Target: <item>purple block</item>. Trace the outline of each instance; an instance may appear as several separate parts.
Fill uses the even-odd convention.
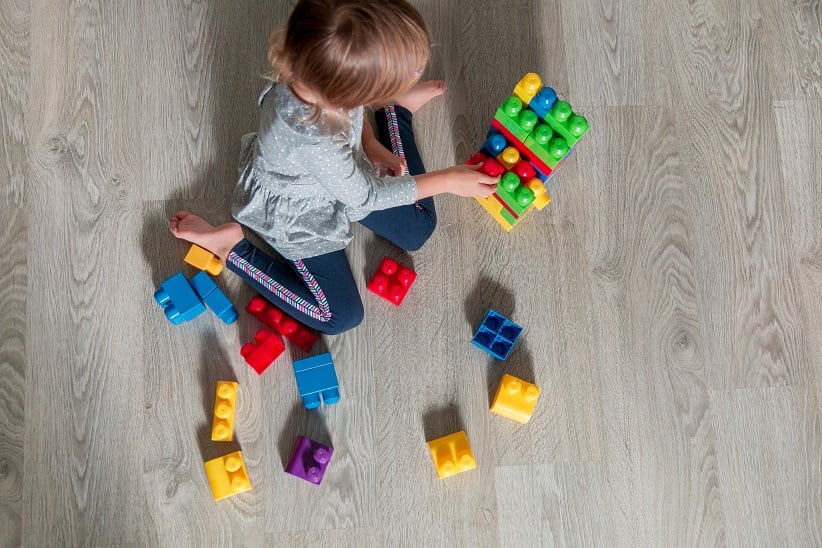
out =
[[[285,471],[312,483],[319,485],[322,480],[329,461],[333,452],[333,448],[328,446],[323,445],[303,436],[298,436],[291,458],[285,469]]]

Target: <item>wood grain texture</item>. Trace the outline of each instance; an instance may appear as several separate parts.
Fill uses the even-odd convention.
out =
[[[358,225],[348,253],[365,304],[366,320],[355,331],[322,340],[313,353],[332,352],[343,395],[339,404],[310,412],[301,407],[290,363],[305,354],[291,348],[260,377],[243,362],[238,349],[261,325],[246,314],[227,327],[209,312],[182,326],[170,326],[151,296],[162,280],[179,271],[194,274],[182,261],[188,246],[168,233],[168,219],[178,208],[196,212],[215,223],[229,222],[239,137],[256,128],[268,33],[284,21],[294,2],[0,1],[0,114],[0,219],[0,545],[51,546],[813,546],[822,544],[822,361],[822,260],[818,3],[727,0],[571,2],[524,0],[415,1],[430,25],[435,45],[425,78],[445,78],[450,91],[415,114],[416,139],[431,170],[462,162],[479,147],[494,111],[524,72],[534,70],[588,118],[592,128],[549,186],[552,203],[506,234],[471,198],[437,197],[438,230],[422,250],[407,254]],[[532,421],[523,427],[487,411],[503,372],[535,382],[544,389]],[[474,330],[491,306],[524,326],[523,336],[507,361],[498,363],[469,343]],[[215,504],[203,468],[203,461],[242,448],[254,490]],[[461,429],[467,431],[479,468],[446,480],[437,480],[426,441]],[[282,472],[298,434],[329,443],[336,449],[322,486],[316,487]],[[384,254],[414,267],[419,278],[399,309],[364,290]],[[210,442],[215,383],[223,378],[240,382],[235,442]],[[216,280],[239,309],[253,292],[228,271]]]
[[[26,354],[27,308],[27,225],[25,212],[18,208],[0,206],[0,213],[4,219],[5,229],[0,235],[0,245],[4,258],[0,265],[0,418],[0,511],[0,546],[13,546],[22,544],[25,465],[24,451]]]
[[[150,171],[143,185],[143,196],[148,199],[171,199],[227,196],[232,192],[236,179],[240,136],[257,129],[257,98],[264,82],[262,76],[266,71],[266,42],[272,29],[284,23],[290,4],[285,2],[260,2],[245,0],[229,3],[208,1],[151,3],[142,1],[142,18],[155,36],[160,37],[147,43],[146,74],[151,76],[139,81],[142,117],[140,126],[147,135],[156,136],[144,142]]]
[[[723,515],[717,489],[713,435],[710,419],[708,388],[709,377],[699,301],[694,233],[697,229],[692,216],[694,200],[684,177],[674,116],[662,107],[620,107],[595,111],[589,118],[597,131],[591,136],[592,146],[576,159],[587,171],[585,191],[570,198],[578,203],[594,299],[598,363],[603,405],[606,476],[610,488],[606,496],[612,516],[621,508],[622,518],[614,520],[611,533],[617,545],[723,545]],[[613,174],[631,174],[615,179]],[[619,148],[619,156],[608,152]]]
[[[801,388],[775,388],[766,390],[741,390],[712,393],[720,487],[728,524],[727,531],[729,544],[735,546],[817,546],[822,544],[822,420],[814,392]]]
[[[713,387],[764,386],[808,383],[810,370],[800,317],[794,259],[786,245],[790,235],[782,174],[776,149],[776,125],[770,103],[770,91],[764,46],[767,39],[762,33],[755,13],[736,10],[737,4],[731,1],[712,5],[692,4],[692,12],[680,14],[687,22],[673,38],[682,45],[673,60],[681,79],[679,122],[682,128],[686,172],[700,201],[694,206],[701,229],[698,241],[700,294],[705,310],[707,352]]]
[[[0,66],[3,70],[3,76],[0,80],[0,159],[2,166],[0,173],[0,203],[19,207],[24,205],[26,196],[25,189],[27,157],[27,147],[25,113],[29,94],[30,46],[30,23],[31,5],[27,0],[3,0],[0,4]]]
[[[26,117],[33,160],[30,166],[28,270],[34,274],[28,282],[29,302],[28,362],[34,365],[26,371],[26,408],[37,410],[26,417],[23,528],[26,545],[95,545],[136,542],[144,524],[139,493],[140,441],[134,434],[140,431],[140,371],[133,365],[142,352],[138,313],[140,302],[133,258],[138,257],[136,175],[132,165],[137,140],[132,132],[139,116],[135,95],[129,93],[128,64],[135,62],[139,39],[127,4],[84,2],[60,3],[32,2],[32,19],[39,22],[38,40],[32,42],[31,93]],[[54,78],[58,66],[62,76]]]
[[[771,2],[767,0],[760,0],[758,4],[764,34],[767,38],[766,45],[772,95],[776,100],[797,99],[822,99],[822,6],[819,2],[806,0],[787,3]]]
[[[541,547],[570,546],[587,547],[632,545],[611,535],[615,528],[613,522],[622,516],[607,505],[609,487],[603,467],[597,463],[566,463],[535,466],[498,467],[495,475],[500,516],[499,545],[507,547]]]

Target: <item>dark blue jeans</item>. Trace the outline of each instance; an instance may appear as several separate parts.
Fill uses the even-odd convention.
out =
[[[346,254],[343,250],[295,261],[269,255],[245,238],[233,248],[226,261],[226,266],[241,277],[275,306],[309,327],[326,334],[339,334],[360,324],[363,318],[363,305]],[[436,215],[433,198],[425,198],[416,203],[373,212],[358,222],[406,251],[418,250],[428,239],[436,228]],[[426,173],[413,136],[411,113],[399,105],[376,111],[375,115],[379,140],[387,149],[392,150],[392,132],[396,148],[398,135],[411,176]]]

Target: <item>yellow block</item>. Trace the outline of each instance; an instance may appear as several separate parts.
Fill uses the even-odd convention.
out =
[[[523,104],[528,105],[536,94],[543,88],[542,81],[539,75],[535,73],[527,73],[517,84],[514,89],[514,95],[523,101]]]
[[[215,502],[241,492],[249,490],[252,488],[247,472],[243,463],[241,451],[237,451],[221,457],[204,462],[205,469]]]
[[[520,423],[525,424],[530,420],[541,391],[539,387],[505,373],[502,378],[490,409],[493,412]]]
[[[459,432],[442,437],[429,442],[428,444],[437,473],[440,479],[461,473],[476,468],[476,463],[470,447],[466,433],[463,430]]]
[[[193,243],[184,259],[185,262],[201,270],[204,270],[213,276],[219,275],[223,268],[222,262],[212,253],[194,244]]]
[[[532,204],[539,210],[543,209],[551,200],[550,196],[547,194],[547,190],[543,182],[539,178],[534,178],[525,185],[534,193],[535,198]]]
[[[211,437],[212,441],[232,441],[238,383],[229,381],[218,381],[216,391],[212,433]]]
[[[500,215],[503,206],[493,196],[488,198],[476,197],[476,199],[506,231],[506,232],[510,231],[513,227],[509,222]]]

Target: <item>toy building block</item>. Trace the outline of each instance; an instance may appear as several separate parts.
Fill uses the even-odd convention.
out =
[[[321,404],[321,400],[327,405],[334,404],[340,400],[339,385],[332,358],[330,353],[325,353],[320,355],[299,360],[293,361],[293,367],[298,390],[306,409],[318,408]]]
[[[199,296],[205,303],[224,323],[231,324],[237,320],[238,316],[237,310],[223,292],[212,279],[207,271],[202,271],[191,278],[191,284]]]
[[[504,373],[497,391],[492,402],[490,410],[495,413],[525,425],[530,420],[541,391],[539,387],[513,376]]]
[[[184,261],[198,269],[203,270],[214,276],[219,275],[223,268],[223,263],[212,253],[194,244],[193,243],[185,257]]]
[[[204,462],[205,471],[212,491],[214,500],[218,501],[244,491],[250,490],[252,486],[243,462],[241,450]]]
[[[513,347],[517,341],[523,329],[522,327],[492,309],[490,309],[474,336],[471,342],[476,346],[487,352],[499,360],[505,360],[509,355]]]
[[[323,478],[333,451],[332,447],[323,445],[308,438],[303,436],[298,436],[292,455],[285,469],[286,472],[314,484],[319,485]]]
[[[570,150],[568,143],[564,137],[554,134],[551,128],[548,124],[541,124],[526,138],[525,145],[533,155],[537,157],[545,163],[552,171],[556,169],[560,162],[566,157]]]
[[[511,230],[517,221],[504,207],[493,195],[488,198],[476,197],[477,200],[482,206],[507,232]]]
[[[217,381],[211,441],[232,441],[238,383],[229,381]]]
[[[543,209],[552,200],[548,194],[544,182],[537,178],[533,178],[526,184],[532,191],[534,195],[534,200],[533,205],[539,210]]]
[[[557,101],[546,116],[544,118],[555,132],[566,140],[569,147],[573,147],[577,142],[587,131],[589,126],[586,118],[573,112],[570,104],[564,101]]]
[[[466,433],[464,431],[460,431],[428,442],[428,444],[437,474],[440,479],[446,478],[476,468],[476,462],[472,453]]]
[[[547,87],[543,87],[528,104],[531,109],[535,112],[540,119],[544,119],[546,115],[557,101],[557,96],[554,89]]]
[[[534,97],[543,88],[541,77],[535,73],[527,73],[517,84],[514,89],[514,95],[520,99],[525,105],[529,105]]]
[[[281,339],[275,334],[270,332],[265,329],[260,329],[255,336],[255,341],[244,344],[240,352],[247,362],[258,374],[262,374],[284,351],[285,347]]]
[[[510,96],[497,110],[494,118],[514,136],[518,141],[523,142],[539,122],[539,118],[535,112],[525,106],[521,100],[515,96]]]
[[[262,297],[258,295],[252,298],[246,308],[249,313],[297,346],[306,352],[309,352],[318,338],[318,335],[312,330],[286,314],[272,305]]]
[[[410,288],[416,278],[417,274],[412,270],[399,264],[391,258],[384,257],[378,269],[367,286],[370,291],[394,304],[396,307],[401,304]]]
[[[205,311],[205,307],[186,278],[182,273],[177,273],[162,283],[160,288],[154,294],[155,300],[164,310],[166,316],[172,324],[179,324],[190,320]]]
[[[489,131],[488,137],[480,150],[485,156],[495,158],[509,145],[505,137],[501,133],[494,131]]]

